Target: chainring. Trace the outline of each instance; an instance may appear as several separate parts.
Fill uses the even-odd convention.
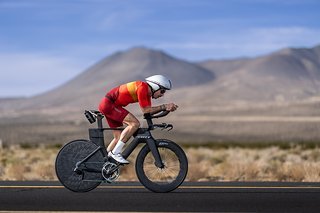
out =
[[[109,162],[107,162],[103,165],[102,170],[102,175],[105,180],[109,183],[111,183],[113,182],[119,177],[120,173],[119,165]]]

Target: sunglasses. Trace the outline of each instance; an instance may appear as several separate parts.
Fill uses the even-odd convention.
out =
[[[167,91],[164,89],[160,89],[160,93],[163,94]]]

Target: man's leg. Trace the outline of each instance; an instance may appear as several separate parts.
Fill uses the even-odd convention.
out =
[[[140,122],[139,121],[133,114],[129,113],[124,119],[123,121],[127,126],[122,132],[119,140],[124,142],[125,143],[130,139],[133,134],[137,131],[140,126]]]
[[[121,132],[120,137],[114,148],[113,147],[112,152],[113,154],[117,154],[121,153],[123,148],[125,144],[130,138],[138,129],[140,125],[140,123],[135,117],[133,114],[130,113],[124,118],[123,123],[127,124],[127,127]]]
[[[111,156],[116,160],[121,163],[129,163],[129,161],[125,160],[121,155],[122,150],[125,144],[130,138],[138,129],[140,125],[140,122],[135,117],[135,116],[130,113],[124,118],[123,123],[127,124],[127,127],[121,132],[120,137],[114,148],[112,149]]]
[[[120,130],[113,130],[113,134],[114,138],[110,143],[107,148],[107,152],[109,152],[113,150],[120,138],[121,132]]]

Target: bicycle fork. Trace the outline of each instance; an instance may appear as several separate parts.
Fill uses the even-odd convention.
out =
[[[156,145],[156,143],[154,139],[148,139],[147,142],[148,145],[155,160],[155,165],[159,168],[163,169],[164,168],[164,164],[162,160],[158,149]]]
[[[156,143],[157,143],[156,141],[148,131],[140,135],[135,135],[135,137],[134,139],[122,153],[122,155],[126,160],[128,157],[133,151],[140,143],[146,143],[150,150],[155,160],[155,165],[159,168],[164,168],[164,163],[163,163],[158,149]]]
[[[158,168],[162,169],[164,168],[164,164],[162,160],[158,149],[156,143],[157,143],[150,133],[150,132],[147,131],[140,135],[136,135],[134,139],[122,153],[122,156],[126,159],[140,143],[146,143],[150,150],[155,160],[155,164]],[[94,150],[90,153],[90,154],[80,161],[76,163],[74,170],[74,172],[79,173],[77,174],[82,173],[83,170],[85,170],[93,172],[100,172],[100,170],[95,169],[84,166],[84,165],[88,159],[92,157],[95,153],[102,149],[102,151],[106,151],[100,146],[99,146]],[[105,157],[107,156],[106,154]]]

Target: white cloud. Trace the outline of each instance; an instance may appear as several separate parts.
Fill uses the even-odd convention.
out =
[[[81,72],[85,67],[81,66],[82,63],[73,59],[69,59],[65,58],[34,53],[14,53],[8,54],[0,53],[0,66],[1,70],[0,87],[0,97],[19,96],[29,96],[44,92],[57,86]]]

